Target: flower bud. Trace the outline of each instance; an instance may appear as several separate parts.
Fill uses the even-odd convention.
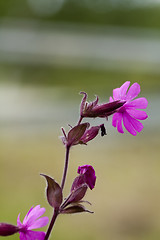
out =
[[[79,166],[78,169],[77,173],[81,174],[80,175],[81,177],[82,175],[84,179],[84,183],[86,183],[91,190],[94,188],[96,180],[95,172],[94,168],[90,165],[82,165],[84,166]]]
[[[88,142],[95,138],[98,134],[100,129],[101,129],[101,136],[102,136],[106,135],[106,131],[104,125],[105,124],[102,124],[98,126],[94,126],[88,129],[89,123],[85,123],[78,125],[70,130],[67,136],[65,133],[63,128],[62,130],[64,134],[61,138],[64,145],[69,147],[74,145],[81,144],[85,144],[86,146],[87,142]]]
[[[84,123],[80,124],[74,127],[69,131],[68,135],[65,134],[64,129],[62,129],[64,136],[63,135],[62,140],[65,146],[66,145],[67,147],[71,147],[71,146],[79,144],[79,142],[81,138],[85,132],[87,128],[88,128],[90,124],[88,123]]]
[[[95,138],[98,134],[101,127],[101,125],[99,126],[94,126],[86,130],[83,135],[80,139],[79,143],[83,144],[87,144],[87,142],[88,142]]]
[[[107,103],[99,104],[98,103],[99,99],[97,95],[96,100],[90,103],[87,102],[87,94],[85,92],[81,92],[81,94],[84,94],[84,96],[81,103],[80,108],[80,114],[82,118],[84,117],[93,118],[97,117],[106,118],[116,112],[116,110],[122,106],[125,102],[126,101],[121,101],[119,100]]]
[[[0,223],[0,236],[9,236],[14,234],[18,232],[19,231],[19,227],[16,226],[11,224],[5,223]]]

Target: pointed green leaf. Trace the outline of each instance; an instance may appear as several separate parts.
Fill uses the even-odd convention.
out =
[[[43,174],[41,174],[42,176],[46,178],[48,186],[47,187],[46,193],[48,202],[53,208],[58,208],[61,204],[63,199],[62,190],[58,183],[55,180],[48,176]]]

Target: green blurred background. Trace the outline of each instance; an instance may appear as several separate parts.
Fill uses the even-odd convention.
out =
[[[121,86],[125,81],[138,82],[142,90],[140,96],[146,97],[149,102],[147,112],[149,117],[144,123],[144,130],[135,137],[127,133],[123,135],[118,133],[111,125],[111,119],[105,122],[108,135],[102,138],[100,136],[86,146],[79,146],[72,148],[68,175],[64,194],[67,195],[79,165],[90,164],[95,167],[97,178],[96,188],[92,191],[88,191],[86,198],[93,205],[87,207],[95,213],[60,216],[56,223],[51,239],[122,240],[160,240],[160,234],[160,113],[159,109],[160,99],[160,1],[156,0],[80,0],[14,0],[0,1],[0,145],[0,221],[9,222],[15,224],[19,211],[22,219],[32,205],[40,204],[46,208],[46,213],[50,218],[52,210],[46,201],[44,192],[45,182],[39,174],[43,173],[51,175],[60,183],[63,170],[65,150],[59,138],[62,126],[68,130],[67,123],[74,125],[78,119],[80,99],[79,91],[86,91],[89,95],[89,101],[93,100],[96,94],[100,96],[100,102],[107,101],[114,88]],[[99,120],[95,119],[91,123],[95,125],[103,122],[103,119]],[[18,240],[18,235],[6,238],[10,240]]]

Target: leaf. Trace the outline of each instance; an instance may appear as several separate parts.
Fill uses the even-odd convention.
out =
[[[48,184],[46,192],[48,203],[54,208],[58,208],[61,204],[63,199],[62,190],[58,183],[55,180],[48,176],[43,174],[39,174],[46,178]]]
[[[65,209],[61,210],[61,213],[64,214],[71,214],[85,212],[94,213],[88,210],[86,210],[84,206],[80,204],[76,204],[78,205],[75,205],[68,207]]]

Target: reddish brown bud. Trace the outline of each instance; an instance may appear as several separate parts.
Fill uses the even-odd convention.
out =
[[[91,124],[87,123],[84,123],[80,124],[74,127],[69,131],[68,135],[65,134],[64,129],[62,129],[64,136],[62,138],[63,143],[68,147],[72,147],[71,146],[79,144],[80,142],[81,137],[82,137],[86,130],[89,126]]]
[[[102,104],[98,104],[99,99],[97,95],[96,100],[90,103],[87,102],[87,94],[85,92],[81,92],[81,94],[84,94],[84,96],[81,103],[80,110],[80,114],[82,118],[84,117],[93,118],[97,117],[106,118],[112,114],[116,112],[117,109],[124,105],[125,101],[121,101],[119,100],[107,103]]]
[[[19,231],[19,227],[16,226],[11,224],[5,223],[0,223],[0,236],[9,236],[14,234],[18,232]]]

